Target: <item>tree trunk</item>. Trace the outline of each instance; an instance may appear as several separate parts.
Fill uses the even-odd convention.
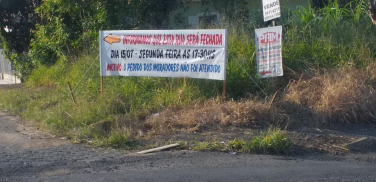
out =
[[[370,4],[369,9],[370,17],[372,21],[372,22],[376,27],[376,11],[375,7],[374,0],[369,0]]]

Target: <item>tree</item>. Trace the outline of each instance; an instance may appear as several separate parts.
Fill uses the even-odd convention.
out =
[[[69,55],[78,55],[82,50],[91,48],[93,44],[98,38],[98,31],[104,28],[106,24],[106,0],[44,0],[42,5],[36,9],[36,13],[41,17],[41,23],[37,24],[31,44],[30,56],[37,64],[48,65],[53,65],[57,60],[61,59],[66,60]]]
[[[207,7],[211,7],[220,14],[221,14],[224,19],[227,23],[241,23],[248,22],[249,20],[250,13],[248,9],[247,8],[247,0],[202,0],[201,3],[202,5]]]
[[[0,0],[0,32],[6,56],[18,67],[21,68],[25,67],[23,74],[27,74],[28,67],[30,67],[30,59],[27,59],[27,55],[29,48],[31,37],[31,32],[34,28],[39,19],[34,12],[34,10],[41,2],[41,0]]]
[[[189,0],[185,1],[179,0],[134,0],[129,2],[130,7],[128,16],[133,18],[133,25],[135,28],[148,29],[166,29],[170,28],[170,14],[171,12],[180,8],[183,9],[185,8],[185,2],[189,2]]]
[[[28,75],[33,67],[37,67],[40,65],[53,65],[58,60],[67,60],[67,56],[80,54],[83,50],[97,48],[98,44],[99,30],[114,29],[154,29],[169,28],[170,12],[184,6],[184,2],[180,0],[93,0],[0,0],[0,23],[1,33],[8,58],[22,71],[24,76]]]
[[[7,50],[13,52],[20,54],[26,52],[28,52],[30,41],[31,30],[35,28],[35,24],[38,20],[38,17],[35,16],[34,9],[40,4],[40,0],[2,0],[0,3],[0,21],[1,35],[3,39],[7,46]]]
[[[91,48],[96,48],[99,34],[99,30],[110,29],[134,29],[138,28],[147,29],[155,29],[168,28],[169,18],[169,13],[183,5],[182,0],[139,0],[135,1],[115,0],[44,0],[42,5],[35,10],[42,19],[41,23],[36,26],[36,30],[31,45],[30,55],[38,64],[49,65],[53,65],[58,59],[66,59],[66,55],[74,55],[78,54],[83,50]]]

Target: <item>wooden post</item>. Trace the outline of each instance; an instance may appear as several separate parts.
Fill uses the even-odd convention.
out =
[[[75,103],[76,102],[74,96],[74,94],[73,93],[69,82],[67,82],[68,86],[71,96],[73,102]]]
[[[14,74],[15,78],[15,84],[17,84],[17,71],[15,67],[15,76]]]
[[[269,108],[270,110],[272,106],[276,97],[278,92],[276,92],[273,96],[271,102],[270,100]]]
[[[222,98],[224,102],[226,98],[225,93],[226,95],[226,80],[224,80],[223,83],[223,89]]]
[[[102,97],[103,94],[103,76],[101,76],[100,81],[100,91]]]

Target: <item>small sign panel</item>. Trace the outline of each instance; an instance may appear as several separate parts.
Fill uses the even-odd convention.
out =
[[[262,1],[263,9],[264,22],[277,18],[281,17],[280,2],[279,0],[264,0]]]
[[[257,65],[257,70],[261,78],[274,77],[279,76],[283,76],[282,53],[282,26],[277,26],[275,27],[271,27],[259,29],[255,29],[255,37],[257,53],[256,57]]]

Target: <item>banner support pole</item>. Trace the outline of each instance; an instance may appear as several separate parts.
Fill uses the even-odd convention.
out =
[[[226,98],[225,93],[226,95],[226,80],[224,80],[223,83],[223,89],[222,98],[224,102]]]
[[[100,88],[101,98],[103,94],[103,76],[101,76],[100,79]]]

